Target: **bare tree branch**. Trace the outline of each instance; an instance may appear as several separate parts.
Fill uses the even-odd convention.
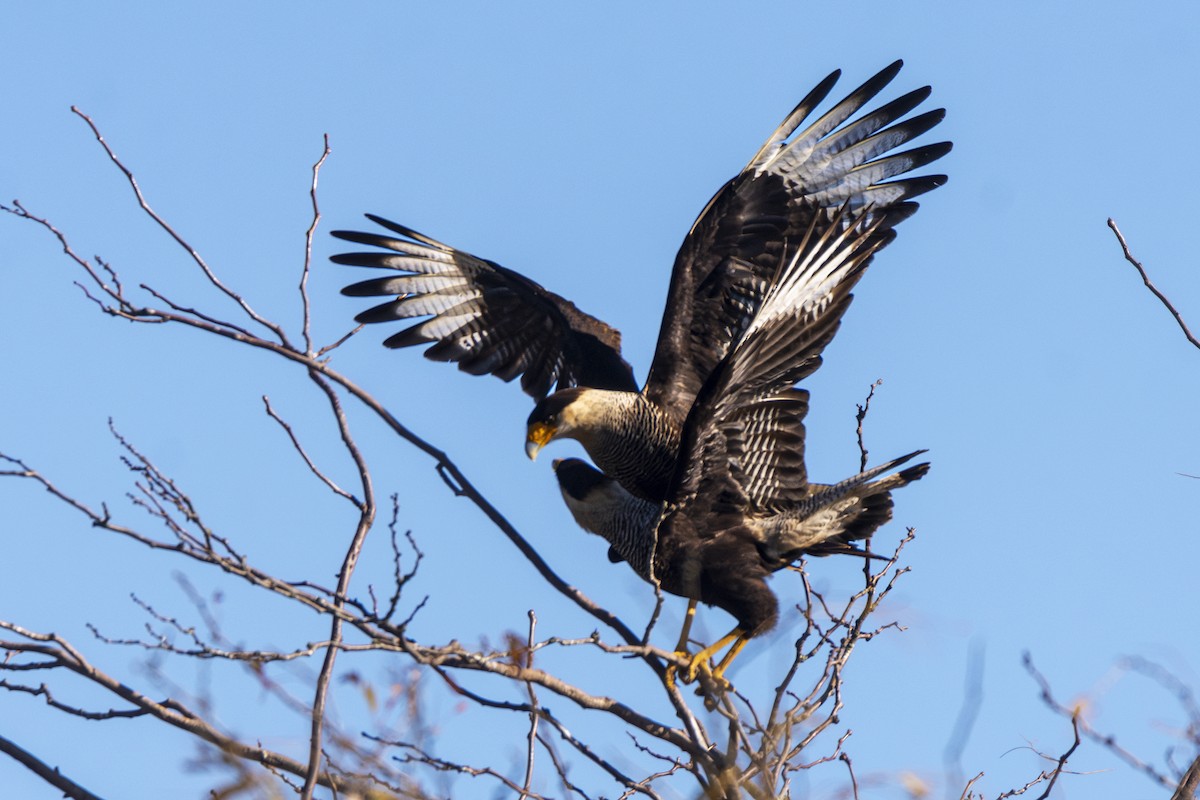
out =
[[[308,292],[313,243],[321,216],[316,194],[320,171],[330,153],[328,138],[311,171],[311,212],[299,281],[302,347],[293,346],[285,327],[265,318],[150,206],[131,170],[116,156],[91,119],[75,109],[128,183],[141,210],[184,250],[206,281],[240,309],[230,320],[141,283],[129,290],[112,264],[79,256],[65,234],[18,203],[0,208],[49,232],[83,275],[79,284],[86,298],[107,315],[137,323],[171,323],[247,346],[299,365],[326,403],[343,452],[357,473],[358,487],[342,487],[300,442],[305,438],[263,397],[266,414],[283,429],[295,453],[326,490],[356,507],[334,587],[312,580],[284,581],[250,559],[229,537],[210,527],[185,491],[112,426],[123,463],[134,478],[128,498],[142,519],[131,522],[89,505],[14,455],[0,454],[0,476],[23,478],[79,513],[93,527],[157,551],[185,557],[325,617],[329,636],[276,649],[234,643],[224,636],[201,595],[183,582],[202,624],[198,627],[135,598],[148,617],[144,633],[134,638],[104,637],[93,627],[97,643],[141,648],[160,662],[171,656],[239,665],[292,713],[303,714],[309,729],[303,757],[274,752],[224,733],[171,679],[151,669],[152,683],[168,689],[161,701],[104,673],[61,637],[0,622],[15,638],[1,642],[1,689],[38,698],[59,712],[92,718],[149,717],[179,728],[216,748],[209,757],[233,776],[222,797],[252,790],[259,780],[279,782],[307,800],[322,785],[340,797],[368,786],[368,796],[425,796],[404,774],[384,765],[385,756],[441,774],[478,775],[523,798],[546,796],[539,772],[556,778],[564,793],[584,798],[610,796],[569,776],[569,763],[558,751],[578,753],[626,797],[670,795],[657,784],[674,778],[694,780],[705,796],[769,798],[788,795],[796,772],[835,762],[845,764],[851,793],[857,798],[860,786],[847,746],[852,731],[841,726],[845,669],[857,644],[900,625],[871,621],[905,569],[898,562],[912,529],[890,556],[864,559],[863,586],[848,597],[815,591],[801,566],[792,571],[804,589],[803,628],[796,639],[791,664],[761,710],[754,695],[701,674],[698,703],[666,678],[667,666],[683,660],[648,641],[664,599],[660,591],[651,621],[642,634],[559,577],[544,559],[440,449],[408,429],[375,398],[324,359],[358,329],[321,348],[312,341],[313,307]],[[354,437],[344,400],[348,395],[431,460],[437,473],[456,496],[466,497],[501,531],[549,586],[605,626],[605,635],[538,638],[538,621],[531,610],[527,636],[512,635],[501,648],[418,642],[406,630],[425,600],[413,604],[402,596],[423,555],[406,533],[416,559],[407,573],[401,566],[396,498],[388,525],[393,561],[388,594],[368,587],[364,599],[351,595],[352,578],[378,511],[371,471]],[[360,739],[341,731],[330,711],[334,685],[352,685],[374,698],[375,684],[345,666],[366,653],[401,655],[417,675],[436,674],[454,694],[479,707],[517,715],[525,726],[523,757],[514,759],[511,771],[448,759],[435,751],[415,711],[401,734],[384,725]],[[618,692],[609,697],[551,671],[557,658],[534,655],[548,648],[588,648],[617,664],[641,668],[662,687],[658,705],[641,707]],[[635,740],[632,755],[651,765],[642,772],[607,754],[573,727],[575,719],[602,714]],[[98,710],[69,705],[54,695],[50,686],[21,683],[18,675],[55,675],[70,672],[117,699],[112,708]],[[268,670],[306,671],[306,695],[285,689]],[[876,384],[856,416],[860,454],[868,457],[862,428]],[[497,682],[519,698],[510,700],[478,686]],[[539,746],[549,758],[535,758]]]
[[[75,800],[101,800],[103,799],[63,775],[57,767],[51,767],[43,761],[5,737],[0,736],[0,751],[10,756],[51,785],[63,792],[63,796]]]
[[[144,212],[184,250],[212,285],[237,303],[250,318],[276,335],[282,343],[287,344],[287,338],[281,327],[270,322],[260,316],[248,305],[244,299],[228,288],[222,283],[200,255],[176,230],[154,211],[146,199],[132,171],[122,163],[101,133],[92,118],[73,105],[70,110],[85,122],[113,164],[122,172],[135,195],[138,204]]]
[[[866,471],[868,462],[868,451],[865,444],[863,425],[869,412],[871,400],[873,399],[876,389],[882,385],[882,379],[878,379],[870,385],[867,396],[862,404],[857,405],[856,420],[856,433],[858,446],[860,453],[860,472]]]
[[[1173,794],[1171,800],[1192,800],[1200,790],[1200,756],[1196,756],[1182,778],[1176,790]]]
[[[302,306],[302,334],[305,352],[312,354],[311,323],[311,306],[308,290],[308,280],[311,269],[313,240],[321,217],[319,207],[317,190],[320,171],[331,152],[328,134],[325,134],[323,151],[312,167],[312,178],[309,192],[312,210],[311,222],[305,233],[305,241],[303,265],[300,282],[298,287]]]
[[[1143,773],[1158,785],[1175,791],[1190,779],[1191,767],[1188,774],[1173,778],[1120,745],[1114,735],[1101,733],[1093,728],[1081,715],[1079,707],[1065,707],[1054,696],[1048,680],[1034,666],[1031,658],[1027,652],[1023,658],[1025,668],[1039,685],[1042,701],[1055,712],[1072,720],[1076,733],[1100,745],[1133,768]],[[1141,659],[1123,659],[1119,666],[1123,669],[1142,671],[1174,692],[1188,710],[1191,717],[1192,745],[1200,745],[1200,737],[1196,737],[1200,729],[1200,715],[1191,703],[1191,694],[1178,680],[1156,667]]]
[[[130,710],[111,712],[124,715],[148,715],[189,733],[241,759],[270,766],[295,775],[304,775],[309,770],[307,765],[261,747],[247,745],[221,732],[183,704],[173,699],[155,701],[99,669],[85,659],[79,651],[58,635],[38,633],[0,620],[0,629],[8,630],[22,638],[0,642],[0,650],[40,656],[46,660],[38,663],[40,669],[63,668],[83,678],[129,704]],[[322,786],[345,789],[345,783],[330,773],[320,772],[317,780]],[[7,662],[0,663],[0,671],[10,670],[14,667]],[[83,717],[89,713],[77,707],[73,712]],[[48,702],[54,700],[43,690]]]
[[[1113,231],[1121,246],[1125,258],[1138,272],[1147,288],[1154,294],[1173,316],[1189,342],[1200,349],[1200,342],[1191,332],[1180,314],[1171,302],[1152,282],[1140,261],[1133,256],[1122,233],[1113,219],[1109,218],[1107,222],[1109,228]]]

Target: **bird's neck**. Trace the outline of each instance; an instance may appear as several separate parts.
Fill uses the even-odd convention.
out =
[[[680,441],[680,429],[663,410],[639,393],[600,390],[591,390],[583,407],[577,436],[597,466],[609,476],[619,482],[634,495],[657,503],[664,499],[674,472]]]

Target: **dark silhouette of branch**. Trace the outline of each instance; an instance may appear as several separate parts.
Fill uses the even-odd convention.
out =
[[[51,767],[43,761],[5,737],[0,736],[0,752],[7,754],[54,787],[62,791],[64,797],[76,800],[101,800],[103,799],[63,775],[57,767]]]
[[[1036,800],[1045,800],[1049,797],[1052,790],[1059,777],[1063,772],[1067,762],[1077,749],[1081,742],[1079,728],[1078,713],[1072,717],[1073,741],[1069,748],[1059,757],[1053,770],[1049,773],[1042,773],[1047,780],[1045,790]]]
[[[1108,226],[1114,233],[1122,249],[1125,258],[1138,272],[1147,288],[1154,294],[1173,316],[1189,342],[1200,349],[1200,342],[1191,332],[1180,314],[1168,298],[1154,285],[1140,261],[1133,256],[1122,233],[1113,219],[1109,218],[1107,222]]]
[[[857,405],[856,420],[856,433],[858,446],[860,453],[860,464],[859,471],[866,471],[868,462],[868,451],[865,444],[863,425],[869,412],[871,402],[878,387],[882,385],[882,379],[878,379],[870,385],[867,396],[862,404]]]

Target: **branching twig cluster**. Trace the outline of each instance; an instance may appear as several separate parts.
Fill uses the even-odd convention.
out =
[[[1071,718],[1078,740],[1080,736],[1097,744],[1162,787],[1176,791],[1176,796],[1190,800],[1195,794],[1200,762],[1200,710],[1190,689],[1176,677],[1158,665],[1138,657],[1127,657],[1119,660],[1115,668],[1118,675],[1130,673],[1140,675],[1149,679],[1173,696],[1187,715],[1188,723],[1181,736],[1188,748],[1189,767],[1174,764],[1175,749],[1167,751],[1168,768],[1171,774],[1138,756],[1119,743],[1116,735],[1099,731],[1087,721],[1083,705],[1078,703],[1068,707],[1056,699],[1049,682],[1035,667],[1027,653],[1023,661],[1027,670],[1038,685],[1043,703],[1058,714]],[[1185,791],[1190,781],[1192,785],[1190,793],[1178,794]]]
[[[300,754],[280,753],[221,729],[204,701],[193,703],[172,685],[161,700],[120,680],[63,637],[0,620],[0,690],[36,699],[57,713],[89,720],[150,718],[188,733],[211,746],[202,762],[231,776],[213,796],[232,797],[269,781],[308,799],[322,786],[338,797],[426,797],[420,776],[468,775],[522,798],[610,796],[611,788],[592,788],[577,778],[571,763],[581,759],[626,797],[672,794],[681,776],[689,776],[708,798],[789,796],[796,772],[831,763],[845,767],[848,795],[858,799],[859,783],[848,748],[853,731],[841,727],[845,669],[857,644],[899,625],[874,623],[874,614],[907,569],[898,564],[912,530],[889,556],[864,559],[864,586],[847,598],[829,598],[811,586],[802,564],[792,569],[804,592],[803,619],[790,664],[766,699],[700,676],[699,704],[665,676],[679,656],[648,641],[663,601],[661,594],[643,634],[567,583],[443,452],[403,425],[378,400],[331,366],[330,355],[359,330],[355,328],[323,347],[314,342],[308,285],[314,237],[320,221],[317,181],[330,152],[328,140],[312,168],[311,205],[299,282],[299,337],[253,309],[148,202],[132,171],[122,163],[90,118],[74,108],[124,177],[140,209],[182,249],[203,279],[237,310],[233,319],[180,302],[144,282],[130,289],[109,262],[81,257],[62,231],[18,202],[0,209],[47,231],[82,275],[76,284],[101,313],[136,323],[178,325],[251,347],[298,365],[324,402],[358,484],[341,486],[303,445],[304,435],[263,395],[264,410],[317,482],[354,512],[335,586],[280,579],[206,522],[189,495],[109,423],[133,486],[126,499],[143,518],[133,523],[104,504],[94,508],[15,455],[0,453],[0,477],[21,478],[46,491],[97,530],[194,562],[320,615],[329,623],[328,636],[284,649],[252,649],[229,642],[197,591],[184,584],[204,629],[133,597],[147,616],[144,638],[114,638],[91,628],[98,643],[139,648],[158,659],[192,658],[240,665],[266,691],[308,721],[307,745]],[[425,557],[410,532],[400,533],[398,500],[393,496],[387,526],[393,559],[391,585],[377,595],[374,585],[355,593],[354,572],[380,507],[369,467],[355,439],[347,399],[382,420],[396,435],[425,455],[452,493],[471,502],[561,596],[591,616],[601,628],[584,637],[543,636],[531,610],[527,632],[496,647],[422,643],[408,635],[410,624],[425,602],[403,596]],[[417,700],[423,674],[477,707],[520,716],[526,729],[519,762],[510,769],[448,758],[435,752]],[[405,699],[397,720],[380,718],[374,731],[352,735],[333,722],[327,708],[334,685],[355,685],[374,696],[372,683],[341,662],[365,653],[387,653],[411,665],[413,677],[396,681]],[[1000,794],[996,800],[1033,793],[1047,799],[1082,741],[1095,742],[1175,793],[1175,800],[1193,797],[1200,780],[1200,757],[1163,771],[1123,749],[1114,736],[1095,731],[1079,711],[1057,703],[1045,679],[1027,662],[1048,706],[1072,720],[1073,743],[1031,781]],[[648,671],[662,688],[661,717],[624,700],[591,691],[554,673],[540,654],[552,648],[569,653],[582,648]],[[0,750],[70,798],[90,799],[96,795],[2,734]],[[630,745],[620,757],[581,734],[573,709],[602,714],[624,726]],[[1189,713],[1188,742],[1200,745],[1200,715],[1187,688],[1147,663],[1129,659],[1122,667],[1148,676],[1173,692]],[[108,705],[88,706],[64,700],[55,687],[69,673],[109,697]],[[295,697],[269,670],[313,663],[308,697]],[[1195,346],[1200,345],[1170,302],[1154,287],[1113,221],[1108,220],[1126,256]],[[863,466],[868,458],[862,429],[877,382],[855,416]],[[967,782],[961,799],[983,798],[972,789],[983,773]]]
[[[188,703],[177,691],[158,701],[113,676],[63,637],[1,621],[0,689],[37,698],[57,712],[86,719],[151,718],[189,733],[212,746],[207,763],[221,765],[232,777],[220,796],[232,796],[268,779],[308,799],[322,786],[340,797],[424,797],[412,767],[485,779],[523,798],[544,797],[550,784],[563,794],[586,798],[612,794],[610,790],[588,788],[572,774],[570,752],[618,786],[621,796],[662,797],[665,783],[689,774],[708,797],[773,797],[788,793],[795,772],[834,762],[845,765],[856,797],[846,729],[817,756],[810,756],[822,735],[839,726],[844,670],[856,644],[896,625],[872,626],[871,618],[905,570],[896,563],[912,531],[889,558],[868,560],[862,589],[843,601],[816,592],[797,568],[805,593],[804,622],[791,665],[762,708],[755,697],[701,677],[699,705],[667,676],[667,667],[680,658],[649,643],[648,638],[559,577],[530,544],[444,453],[400,423],[379,401],[331,366],[329,357],[356,329],[321,347],[314,342],[308,285],[313,238],[320,219],[316,184],[329,152],[328,140],[311,171],[312,218],[307,228],[299,288],[301,317],[299,337],[255,310],[249,300],[222,280],[196,249],[152,208],[131,170],[122,163],[90,118],[73,108],[123,175],[140,209],[183,250],[205,281],[236,309],[233,319],[177,300],[143,282],[130,288],[109,262],[81,257],[63,232],[16,201],[0,209],[47,231],[82,275],[76,285],[103,314],[136,323],[179,325],[281,357],[302,369],[326,405],[358,484],[339,485],[303,445],[304,434],[282,416],[266,395],[262,405],[317,483],[354,512],[335,586],[280,579],[207,522],[189,496],[114,427],[110,427],[134,484],[126,499],[143,518],[131,521],[105,504],[91,506],[16,455],[0,453],[0,476],[23,479],[47,491],[97,530],[192,561],[321,615],[328,621],[328,637],[283,650],[251,649],[230,643],[195,592],[192,602],[205,630],[134,598],[148,617],[145,638],[116,638],[92,629],[99,643],[140,648],[159,658],[192,658],[239,664],[287,707],[308,717],[309,732],[304,753],[284,754],[239,738],[214,723],[204,703]],[[593,617],[604,632],[573,638],[541,635],[531,611],[528,633],[495,648],[421,642],[407,635],[410,623],[425,601],[410,602],[403,596],[423,557],[410,533],[399,535],[399,506],[393,497],[388,524],[393,557],[392,585],[379,594],[369,586],[364,597],[353,589],[356,566],[380,508],[370,469],[354,438],[347,399],[382,420],[395,434],[428,457],[450,490],[475,505],[557,593]],[[365,684],[358,673],[339,664],[362,653],[391,653],[478,707],[521,715],[528,722],[522,760],[513,770],[450,760],[434,752],[415,714],[363,736],[350,736],[331,722],[327,704],[338,681]],[[640,664],[662,688],[662,718],[622,700],[586,690],[549,670],[537,655],[548,648],[593,650],[621,664]],[[571,708],[604,714],[624,727],[633,742],[621,758],[580,734]],[[110,707],[85,707],[60,700],[51,685],[68,672],[108,695]],[[14,743],[0,738],[0,750],[28,766],[72,798],[93,796]],[[292,697],[267,671],[274,665],[310,663],[315,665],[309,698]],[[472,676],[490,676],[513,691],[499,694],[477,687]],[[568,703],[552,710],[549,698]]]

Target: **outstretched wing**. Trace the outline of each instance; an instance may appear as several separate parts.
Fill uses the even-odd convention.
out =
[[[343,288],[342,293],[351,296],[392,296],[391,300],[359,314],[356,318],[361,323],[389,322],[417,317],[430,317],[386,338],[384,345],[395,348],[431,343],[424,356],[433,360],[457,362],[460,369],[474,375],[493,374],[508,382],[520,375],[522,389],[537,400],[556,390],[576,386],[636,391],[638,387],[628,363],[620,355],[620,333],[518,273],[443,244],[406,227],[373,215],[366,217],[400,236],[348,231],[332,231],[336,238],[383,249],[379,251],[338,254],[330,259],[339,264],[389,269],[402,274],[370,279]]]
[[[851,291],[874,253],[892,238],[891,230],[881,230],[886,221],[878,215],[871,221],[845,208],[824,226],[813,223],[769,291],[742,338],[718,366],[698,396],[684,429],[680,463],[669,496],[672,502],[693,505],[693,513],[768,512],[792,505],[809,491],[804,456],[804,418],[808,403],[808,393],[793,386],[821,366],[823,348],[832,340],[852,299]]]
[[[898,73],[903,63],[896,60],[802,130],[798,130],[835,86],[840,73],[835,71],[810,92],[787,117],[745,167],[710,200],[685,239],[676,258],[656,352],[644,392],[683,424],[699,391],[734,342],[739,340],[762,304],[785,253],[810,230],[820,235],[836,223],[841,207],[857,212],[856,222],[874,225],[880,237],[918,208],[911,199],[946,182],[943,174],[890,180],[932,162],[951,150],[951,143],[939,143],[896,153],[890,151],[933,128],[945,115],[941,108],[898,122],[930,95],[930,87],[914,90],[850,122],[846,122],[882,90]]]

